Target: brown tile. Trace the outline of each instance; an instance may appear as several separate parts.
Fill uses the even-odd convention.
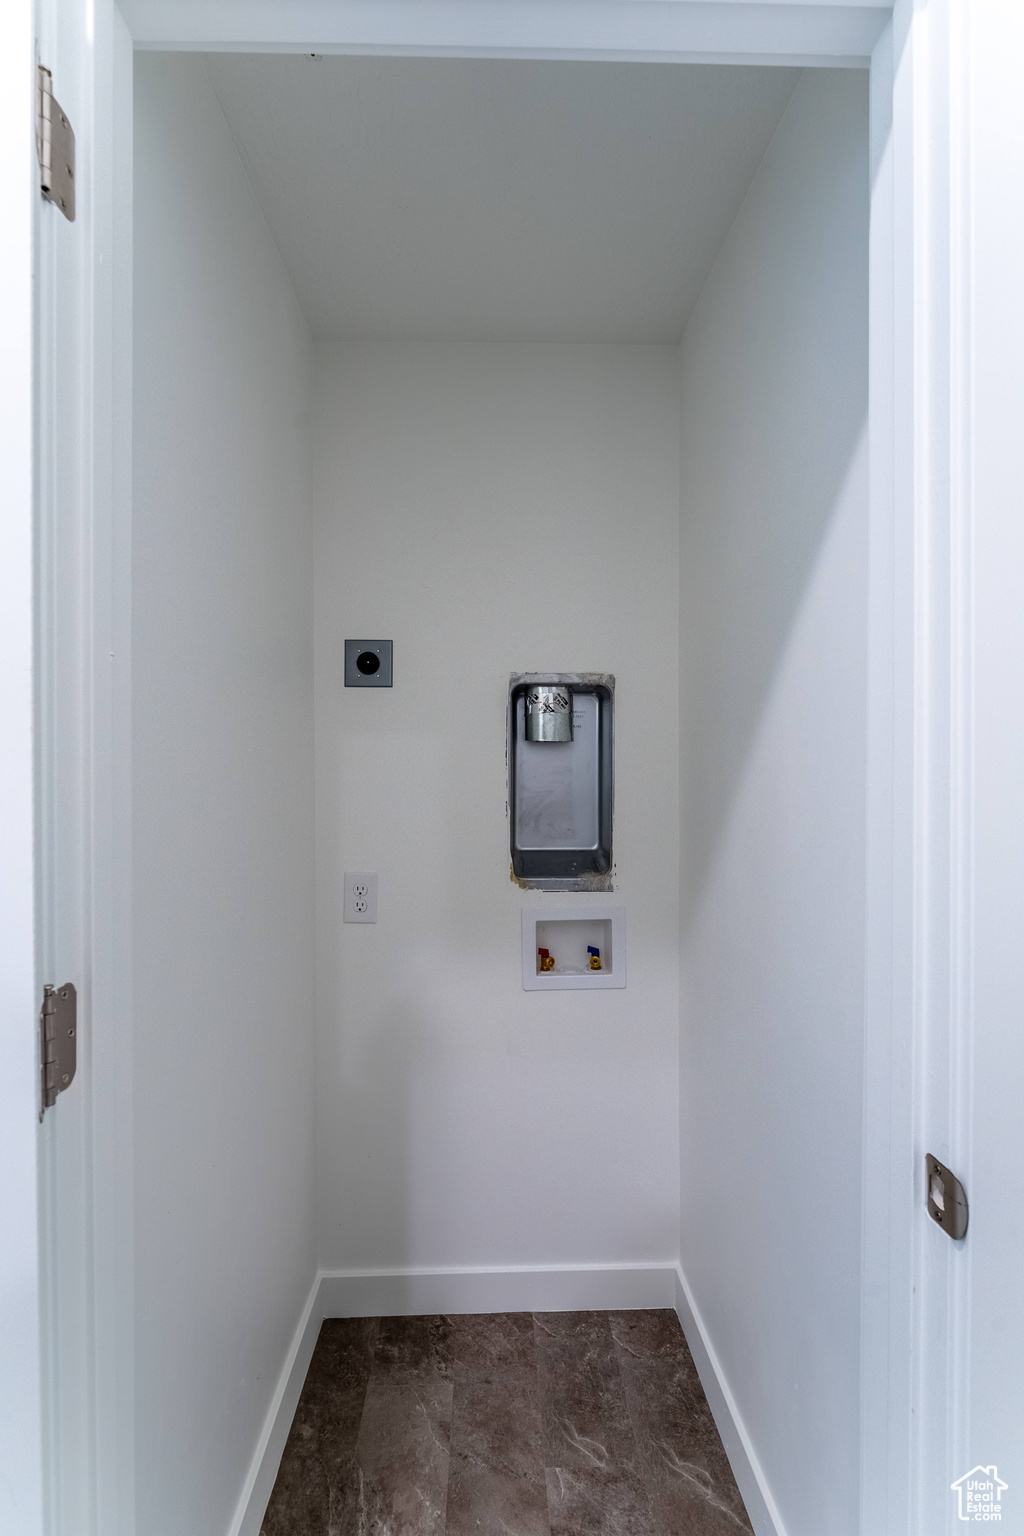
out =
[[[469,1536],[478,1532],[510,1532],[517,1536],[549,1536],[544,1466],[545,1439],[542,1426],[537,1370],[530,1366],[511,1366],[478,1379],[466,1379],[456,1345],[456,1358],[446,1536]],[[508,1358],[507,1351],[488,1350],[489,1357]]]
[[[356,1450],[359,1536],[444,1536],[452,1401],[451,1380],[425,1377],[396,1383],[374,1372],[368,1385]],[[341,1527],[337,1536],[350,1536]]]
[[[445,1316],[383,1317],[379,1321],[373,1360],[373,1374],[375,1378],[395,1384],[427,1379],[446,1380],[451,1377],[451,1320]]]
[[[323,1324],[303,1389],[261,1530],[261,1536],[328,1536],[345,1529],[337,1520],[350,1497],[353,1484],[353,1455],[360,1427],[377,1320],[328,1320]]]
[[[549,1341],[573,1342],[579,1352],[595,1357],[609,1355],[613,1350],[610,1325],[610,1314],[598,1311],[565,1311],[550,1313],[533,1313],[533,1319],[536,1339],[539,1345]]]
[[[322,1327],[260,1536],[620,1536],[740,1536],[751,1529],[678,1321],[670,1310],[608,1314],[596,1313],[331,1320]]]
[[[536,1352],[532,1315],[527,1312],[477,1315],[455,1315],[450,1318],[452,1358],[457,1375],[463,1379],[484,1379],[509,1371],[536,1368]]]
[[[445,1536],[496,1536],[500,1533],[508,1533],[512,1536],[550,1536],[547,1494],[543,1472],[536,1478],[513,1477],[453,1458],[449,1479]]]
[[[355,1400],[335,1401],[333,1414],[326,1414],[318,1404],[299,1408],[287,1442],[261,1530],[262,1536],[326,1536],[332,1529],[330,1512],[342,1502],[353,1475],[353,1456],[363,1409],[363,1393]]]
[[[358,1465],[353,1454],[335,1467],[336,1476],[328,1483],[316,1475],[316,1468],[305,1482],[296,1484],[292,1500],[278,1499],[275,1485],[275,1500],[261,1528],[261,1536],[365,1536],[366,1527],[361,1522],[361,1483]]]
[[[660,1533],[683,1533],[688,1536],[750,1536],[752,1528],[730,1474],[731,1489],[713,1478],[701,1467],[683,1462],[664,1445],[657,1448],[665,1458],[661,1477],[646,1477],[648,1497]]]
[[[329,1416],[332,1402],[343,1404],[361,1399],[370,1378],[376,1335],[376,1318],[327,1318],[322,1324],[299,1400],[299,1412],[315,1404]]]
[[[260,1531],[260,1536],[327,1536],[331,1501],[331,1481],[328,1468],[324,1461],[293,1426]]]
[[[670,1309],[644,1309],[608,1313],[608,1320],[613,1339],[619,1351],[641,1361],[647,1361],[661,1358],[676,1361],[684,1358],[693,1366],[688,1347],[676,1313]]]
[[[708,1404],[678,1320],[672,1312],[654,1311],[611,1314],[610,1321],[651,1503],[661,1528],[668,1532],[683,1531],[694,1536],[723,1532],[751,1532],[751,1527]]]
[[[547,1487],[551,1536],[678,1536],[690,1536],[685,1527],[657,1527],[653,1522],[641,1479],[635,1473],[554,1467],[547,1470]]]
[[[463,1381],[457,1374],[454,1389],[451,1441],[452,1454],[468,1465],[483,1467],[513,1477],[543,1479],[546,1443],[543,1429],[536,1371],[519,1370],[485,1381]]]
[[[374,1318],[327,1319],[322,1323],[307,1375],[304,1391],[315,1381],[328,1381],[341,1388],[358,1384],[364,1386],[372,1359],[380,1320]]]
[[[546,1466],[598,1470],[605,1472],[639,1470],[639,1456],[616,1351],[606,1313],[535,1314],[542,1410],[546,1440]]]

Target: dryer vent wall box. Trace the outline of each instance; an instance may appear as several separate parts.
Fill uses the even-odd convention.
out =
[[[623,989],[626,985],[625,908],[594,904],[559,908],[539,907],[522,909],[522,983],[525,990]]]
[[[603,891],[612,889],[613,745],[614,678],[610,674],[587,673],[514,674],[510,682],[508,714],[508,758],[511,863],[514,877],[525,888],[559,891]]]

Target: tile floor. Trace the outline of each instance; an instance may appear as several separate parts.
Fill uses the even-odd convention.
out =
[[[752,1531],[677,1318],[670,1310],[329,1320],[323,1323],[260,1536],[642,1536],[719,1536]]]

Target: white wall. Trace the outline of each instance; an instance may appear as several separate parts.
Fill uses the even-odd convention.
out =
[[[683,811],[681,1129],[681,1264],[790,1536],[843,1536],[858,1530],[860,1205],[864,930],[866,612],[867,76],[809,72],[799,86],[689,323],[682,346],[682,745]]]
[[[603,1263],[674,1259],[677,1227],[678,849],[678,385],[675,347],[475,344],[336,347],[320,353],[317,404],[316,670],[318,919],[318,1158],[321,1261],[335,1268]],[[617,680],[615,895],[627,907],[629,984],[625,991],[526,993],[521,989],[520,908],[546,899],[511,883],[506,813],[505,712],[509,673],[532,669],[613,671]],[[393,638],[396,683],[391,691],[343,689],[344,638]],[[342,873],[357,868],[380,872],[378,926],[342,926]]]
[[[136,64],[135,224],[134,821],[138,1528],[149,1536],[219,1536],[226,1529],[315,1267],[313,1144],[313,783],[310,502],[307,487],[311,362],[308,334],[198,58],[141,55]]]

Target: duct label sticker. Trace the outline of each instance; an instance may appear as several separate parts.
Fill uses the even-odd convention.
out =
[[[961,1521],[980,1523],[1000,1523],[1002,1516],[1001,1495],[1009,1486],[999,1478],[996,1466],[978,1465],[951,1484],[951,1488],[958,1496],[958,1516]]]

